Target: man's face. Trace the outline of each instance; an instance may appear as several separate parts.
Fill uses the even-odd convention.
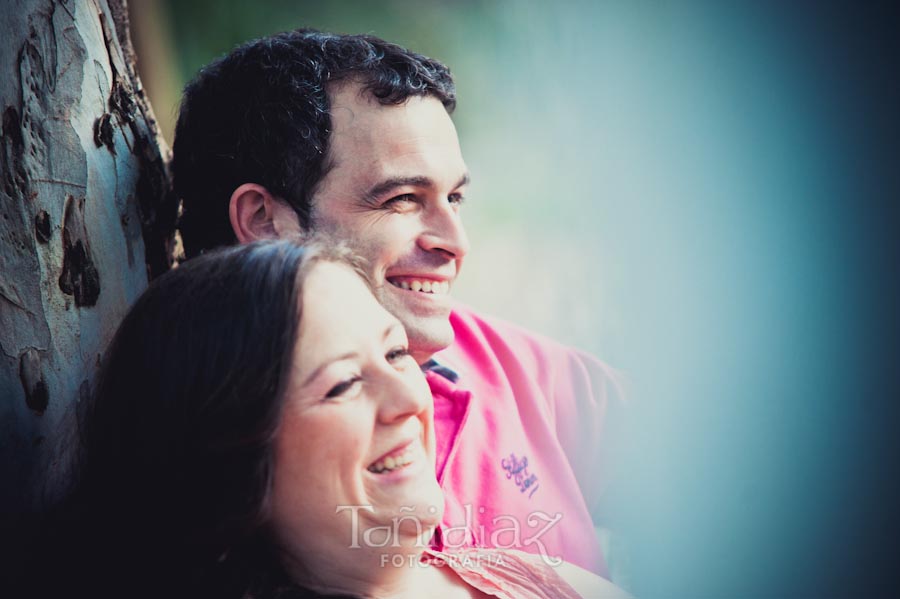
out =
[[[337,87],[332,94],[331,169],[323,179],[313,199],[312,226],[345,240],[369,261],[378,300],[403,323],[409,336],[411,353],[421,363],[453,341],[453,333],[449,322],[450,304],[447,294],[459,272],[469,244],[458,211],[469,179],[454,126],[441,102],[433,97],[412,97],[402,105],[380,105],[353,83]]]

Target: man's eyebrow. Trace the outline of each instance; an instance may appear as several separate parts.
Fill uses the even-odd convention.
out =
[[[383,196],[392,190],[403,186],[426,187],[430,188],[434,186],[434,182],[430,178],[422,176],[413,176],[411,177],[394,177],[386,179],[377,183],[366,191],[364,195],[367,202],[375,204]]]
[[[364,198],[367,203],[376,204],[380,198],[392,190],[401,187],[406,186],[432,188],[436,185],[431,178],[423,176],[413,176],[411,177],[394,177],[386,179],[375,184],[365,192]],[[471,181],[468,173],[465,173],[459,180],[453,188],[457,188],[467,184]]]

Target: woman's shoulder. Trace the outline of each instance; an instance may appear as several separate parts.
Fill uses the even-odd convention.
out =
[[[563,562],[558,564],[550,563],[542,557],[515,550],[480,548],[466,548],[457,551],[447,552],[429,551],[429,561],[437,565],[448,565],[463,580],[477,589],[497,597],[513,599],[547,599],[551,598],[574,599],[581,597],[618,599],[630,596],[611,583],[579,567]]]
[[[573,564],[567,562],[563,562],[555,568],[558,574],[567,582],[583,597],[610,599],[630,599],[632,596],[609,581],[593,573]]]

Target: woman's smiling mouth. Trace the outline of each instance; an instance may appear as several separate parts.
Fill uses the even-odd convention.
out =
[[[367,470],[375,474],[383,474],[400,470],[406,467],[415,461],[422,453],[422,444],[417,440],[409,442],[381,457],[367,467]]]

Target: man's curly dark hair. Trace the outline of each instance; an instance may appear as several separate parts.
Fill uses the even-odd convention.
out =
[[[236,241],[228,216],[228,202],[233,191],[242,183],[257,183],[287,203],[297,212],[301,228],[311,227],[311,202],[317,186],[329,170],[328,156],[331,128],[329,86],[343,80],[353,80],[381,104],[401,104],[411,96],[434,96],[451,113],[455,107],[455,88],[449,69],[441,63],[370,35],[339,35],[301,29],[248,42],[203,68],[185,88],[175,134],[172,168],[175,192],[184,204],[179,226],[187,257]]]

